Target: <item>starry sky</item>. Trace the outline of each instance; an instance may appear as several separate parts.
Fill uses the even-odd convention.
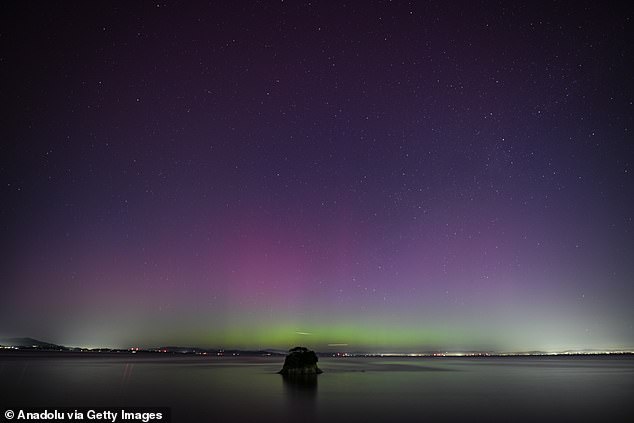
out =
[[[1,201],[0,336],[29,336],[68,345],[116,347],[178,345],[236,348],[285,348],[301,343],[320,350],[398,351],[498,349],[503,351],[634,348],[634,150],[633,7],[621,2],[518,2],[292,1],[249,2],[4,2],[0,7]]]

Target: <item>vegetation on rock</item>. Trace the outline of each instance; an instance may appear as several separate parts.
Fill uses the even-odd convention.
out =
[[[304,375],[319,374],[323,372],[317,367],[318,357],[314,351],[311,351],[307,348],[298,346],[289,350],[289,354],[287,355],[282,369],[279,373],[285,375]]]

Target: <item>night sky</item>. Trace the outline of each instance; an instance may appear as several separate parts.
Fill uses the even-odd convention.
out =
[[[3,2],[0,8],[1,145],[0,172],[0,336],[27,336],[68,345],[113,347],[183,345],[234,348],[287,348],[299,343],[322,351],[541,350],[634,348],[634,148],[633,7],[621,2],[370,2],[286,1],[278,2]]]

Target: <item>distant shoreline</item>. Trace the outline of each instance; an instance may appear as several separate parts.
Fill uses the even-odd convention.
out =
[[[188,357],[241,358],[251,358],[284,357],[285,353],[273,352],[243,351],[206,352],[151,350],[137,350],[133,351],[112,349],[55,349],[0,347],[0,356],[54,355],[63,356],[96,356],[165,357]],[[484,359],[491,358],[533,358],[598,357],[634,357],[634,351],[620,351],[618,352],[590,352],[552,353],[402,353],[317,353],[319,357],[344,359],[351,358],[413,358],[435,359],[476,358]]]

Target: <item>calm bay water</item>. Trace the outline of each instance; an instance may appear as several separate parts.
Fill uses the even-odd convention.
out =
[[[167,406],[172,408],[172,422],[219,421],[393,421],[409,419],[443,421],[544,421],[633,421],[634,381],[634,360],[630,357],[451,358],[321,358],[319,363],[325,374],[300,382],[287,381],[275,373],[281,368],[283,357],[262,358],[182,356],[52,353],[0,353],[0,407]]]

